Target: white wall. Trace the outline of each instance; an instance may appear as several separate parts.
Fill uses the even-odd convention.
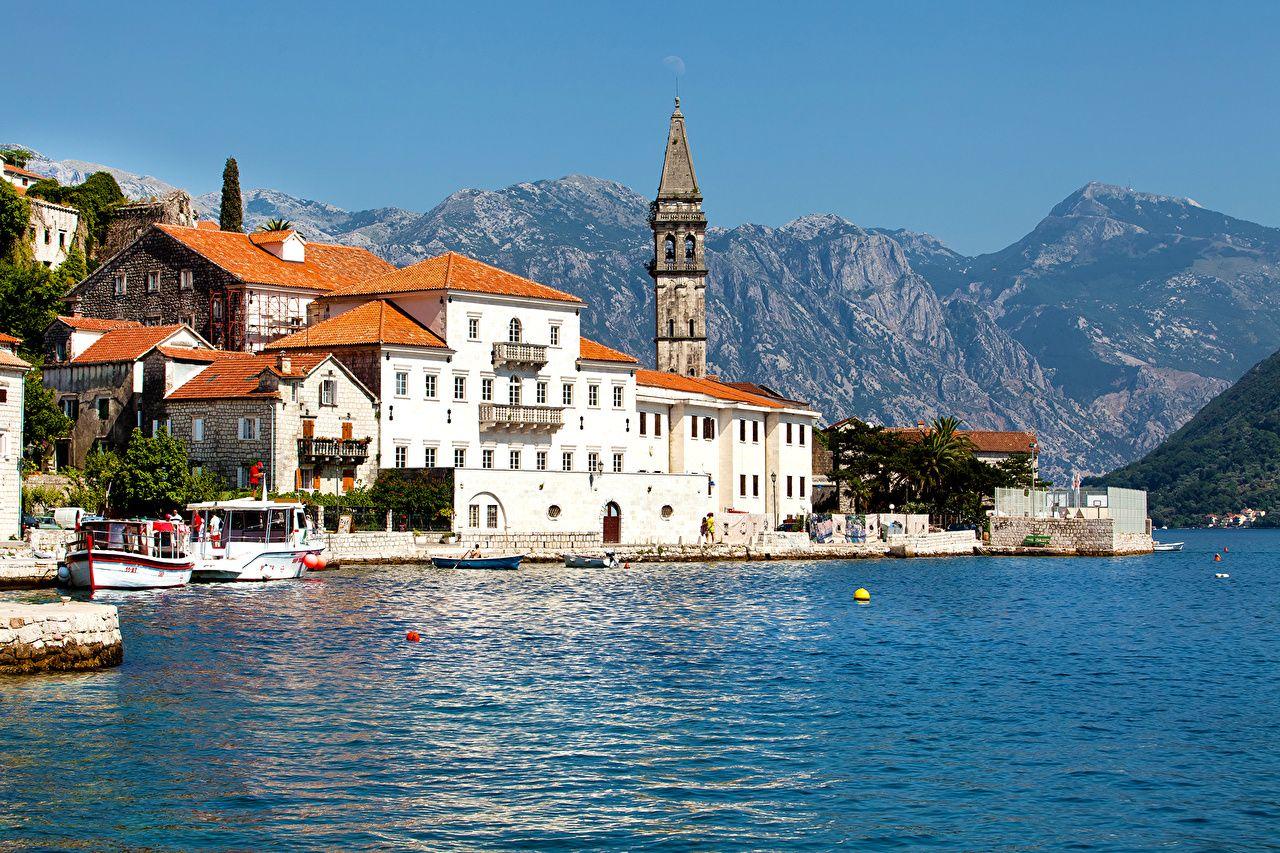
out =
[[[6,540],[20,535],[21,499],[21,467],[23,439],[24,371],[8,367],[0,369],[0,387],[6,390],[6,401],[0,404],[0,539]]]
[[[33,242],[33,250],[35,261],[54,268],[60,266],[65,260],[68,252],[74,242],[78,225],[78,212],[74,209],[32,198],[30,202],[30,222],[36,233]]]

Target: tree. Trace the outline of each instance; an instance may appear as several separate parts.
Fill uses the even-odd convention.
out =
[[[37,362],[24,378],[24,456],[38,467],[42,467],[47,460],[55,440],[68,434],[72,425],[71,420],[59,407],[54,391],[45,387],[42,382],[42,373]]]
[[[129,514],[142,515],[154,515],[182,505],[186,500],[190,476],[187,451],[182,442],[163,429],[149,437],[143,435],[140,429],[135,428],[130,437],[122,465],[116,475],[112,501],[114,507]]]
[[[30,209],[29,202],[19,194],[7,180],[0,180],[0,258],[13,258],[17,247],[26,243],[25,237],[30,224]]]
[[[291,230],[294,228],[293,222],[287,219],[276,217],[267,220],[260,224],[255,230],[258,232],[267,232]]]
[[[972,454],[972,446],[959,432],[959,420],[948,415],[934,420],[914,449],[915,465],[915,475],[913,479],[919,490],[918,494],[921,499],[936,498],[951,474]]]
[[[87,262],[84,253],[77,242],[73,241],[65,260],[58,268],[56,273],[64,289],[69,290],[85,278],[88,274]]]
[[[43,351],[43,334],[46,328],[56,317],[66,293],[66,284],[57,273],[27,258],[0,260],[0,329],[23,339],[25,351],[37,353]]]
[[[219,226],[222,231],[243,232],[243,206],[237,160],[233,157],[227,159],[224,169],[220,211]]]
[[[63,186],[53,179],[42,179],[28,189],[28,195],[77,209],[86,230],[87,242],[85,249],[86,256],[92,259],[95,255],[95,248],[104,238],[111,211],[128,201],[114,178],[109,172],[99,171],[88,176],[82,184]]]
[[[9,165],[20,167],[25,167],[30,159],[36,156],[34,152],[25,148],[16,146],[0,150],[0,160]]]

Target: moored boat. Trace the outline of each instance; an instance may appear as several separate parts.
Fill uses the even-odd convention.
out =
[[[431,557],[433,567],[447,569],[478,569],[501,570],[517,570],[525,555],[517,555],[486,557],[463,556],[459,557]]]
[[[1157,552],[1174,552],[1183,550],[1184,542],[1176,542],[1164,543],[1157,541],[1153,541],[1153,550]]]
[[[565,567],[574,568],[617,568],[620,564],[612,552],[607,552],[602,556],[567,554],[563,555]]]
[[[84,523],[80,528],[78,537],[66,556],[67,583],[72,587],[88,588],[91,592],[102,589],[145,589],[184,586],[191,579],[194,563],[185,529],[182,524],[161,520],[104,520]]]
[[[301,503],[250,498],[192,504],[186,508],[192,513],[191,527],[196,533],[193,543],[195,562],[192,579],[201,582],[260,581],[298,578],[309,568],[324,568],[324,543],[313,527]]]

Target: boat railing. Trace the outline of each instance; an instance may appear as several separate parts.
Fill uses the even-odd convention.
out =
[[[188,543],[185,526],[168,522],[158,523],[130,521],[105,521],[83,526],[77,536],[75,546],[76,550],[105,550],[163,559],[178,559],[188,555]]]

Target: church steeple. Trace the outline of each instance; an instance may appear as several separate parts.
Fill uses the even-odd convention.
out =
[[[703,243],[707,225],[685,129],[685,120],[678,97],[671,118],[657,198],[652,202],[649,220],[654,234],[654,258],[649,268],[655,283],[656,329],[655,341],[658,370],[699,377],[706,376],[707,315],[705,294],[707,274]]]

